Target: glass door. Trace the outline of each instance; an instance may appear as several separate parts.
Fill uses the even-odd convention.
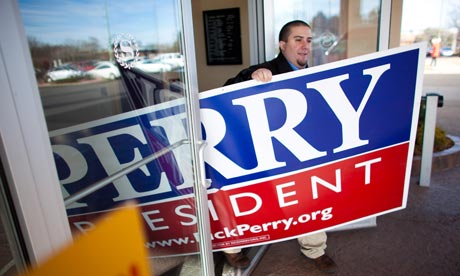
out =
[[[369,0],[353,1],[339,0],[317,1],[291,0],[272,0],[263,2],[263,6],[265,53],[265,60],[270,60],[277,56],[279,52],[278,33],[283,25],[292,20],[303,20],[311,25],[313,37],[313,45],[308,64],[314,66],[376,52],[376,51],[388,49],[389,41],[391,0]],[[345,229],[376,226],[376,218],[372,218],[359,222],[335,229]]]
[[[288,21],[298,19],[303,20],[312,26],[313,36],[313,47],[310,59],[309,66],[314,66],[361,55],[376,52],[379,48],[379,35],[382,6],[383,2],[389,1],[372,0],[352,1],[336,0],[320,1],[309,1],[293,0],[283,1],[273,0],[264,2],[265,40],[266,46],[265,50],[266,54],[266,59],[271,59],[277,55],[278,51],[278,33],[282,26]]]
[[[10,9],[23,26],[27,45],[29,52],[26,59],[35,75],[34,92],[39,96],[48,136],[48,146],[54,162],[50,166],[59,183],[63,201],[55,209],[65,206],[65,223],[73,236],[82,234],[93,227],[95,220],[128,201],[135,201],[141,208],[153,272],[157,275],[166,275],[192,269],[194,274],[213,275],[206,196],[199,155],[201,154],[196,77],[193,44],[190,1],[171,0],[165,1],[146,0],[133,2],[119,1],[20,1]],[[16,82],[22,76],[8,75]],[[25,113],[29,110],[18,110]]]

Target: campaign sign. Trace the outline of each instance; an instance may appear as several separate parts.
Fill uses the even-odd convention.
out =
[[[208,206],[212,232],[211,237],[214,250],[257,245],[290,239],[405,208],[408,194],[410,172],[419,110],[424,61],[424,44],[408,46],[275,76],[269,83],[250,81],[200,93],[200,106],[203,137],[207,144],[204,154],[206,176],[210,186],[208,190]],[[158,159],[132,172],[68,207],[69,220],[73,229],[84,231],[96,217],[126,200],[136,200],[140,206],[152,256],[160,256],[192,253],[198,250],[197,222],[193,194],[193,178],[188,145],[183,145]],[[64,194],[69,195],[159,150],[188,138],[186,129],[184,100],[177,100],[52,133],[51,141]]]

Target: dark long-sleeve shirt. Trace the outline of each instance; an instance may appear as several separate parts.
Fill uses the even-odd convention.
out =
[[[227,80],[224,85],[228,85],[245,81],[253,79],[250,77],[254,71],[261,68],[265,68],[271,71],[273,75],[289,72],[294,70],[281,52],[277,57],[272,60],[256,65],[251,66],[241,71],[234,77]]]

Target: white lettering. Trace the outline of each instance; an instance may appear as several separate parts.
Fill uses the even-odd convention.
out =
[[[275,157],[272,140],[272,138],[275,138],[294,154],[300,161],[304,161],[327,155],[323,152],[317,150],[313,147],[296,132],[294,128],[303,121],[307,113],[307,102],[305,96],[299,91],[292,89],[281,89],[232,100],[233,104],[243,106],[246,111],[249,125],[257,158],[259,171],[271,169],[284,166],[285,162],[278,162]],[[283,102],[286,112],[286,120],[282,127],[271,131],[269,127],[265,100],[269,98],[276,98]]]
[[[311,213],[312,219],[312,220],[316,220],[317,216],[320,212],[321,211],[316,211]]]
[[[298,221],[301,223],[305,223],[311,220],[309,219],[311,218],[309,214],[303,214],[299,216]]]
[[[365,185],[366,185],[370,184],[371,178],[371,165],[378,162],[381,162],[382,159],[380,158],[374,158],[376,159],[369,160],[355,165],[355,168],[364,167],[365,169]]]
[[[218,221],[219,219],[218,215],[217,214],[216,210],[212,201],[213,200],[208,200],[208,207],[210,214],[210,215],[213,220],[214,221]]]
[[[80,143],[91,145],[108,175],[111,175],[128,166],[142,159],[143,158],[140,153],[138,148],[133,148],[133,159],[129,162],[121,164],[116,156],[110,143],[109,138],[119,135],[128,135],[140,141],[141,143],[146,144],[145,137],[139,125],[134,125],[134,126],[103,133],[83,138],[76,140]],[[162,172],[161,175],[160,185],[154,190],[143,192],[138,192],[134,189],[126,175],[123,176],[113,181],[113,183],[119,193],[118,197],[114,198],[114,201],[119,201],[157,194],[164,193],[172,190],[164,172]],[[151,175],[144,164],[140,169],[147,176]]]
[[[270,222],[266,222],[268,223],[263,223],[262,225],[263,231],[268,231],[269,227],[273,224]]]
[[[255,225],[251,226],[250,232],[253,233],[260,233],[262,231],[262,227],[259,225]]]
[[[288,182],[290,183],[281,184],[276,186],[277,195],[278,199],[279,205],[281,208],[292,205],[294,205],[298,204],[298,200],[295,200],[287,202],[285,200],[286,197],[297,195],[295,191],[284,193],[283,194],[283,189],[287,187],[294,186],[295,184],[295,182]]]
[[[278,224],[281,224],[281,221],[280,220],[272,222],[273,228],[274,229],[278,229]]]
[[[163,218],[151,219],[150,216],[151,215],[159,214],[161,212],[158,210],[151,210],[153,211],[142,212],[142,215],[152,231],[156,231],[169,229],[169,226],[156,226],[155,223],[163,222],[164,220]]]
[[[236,226],[238,233],[238,235],[242,236],[243,234],[244,236],[244,232],[250,229],[250,225],[246,224],[241,224],[243,225],[238,225]]]
[[[262,205],[262,199],[257,194],[251,193],[239,193],[241,194],[231,195],[229,197],[234,213],[236,217],[252,214],[258,211]],[[244,197],[251,198],[255,200],[255,205],[253,208],[243,212],[240,209],[237,200],[238,198],[242,198]]]
[[[222,239],[226,238],[226,237],[222,231],[217,231],[219,232],[214,233],[214,237],[218,239]]]
[[[333,217],[332,212],[333,207],[329,207],[324,209],[321,212],[322,215],[321,220],[323,220],[323,221],[331,219]]]
[[[70,196],[70,194],[65,187],[65,184],[72,183],[77,181],[81,179],[87,174],[88,170],[88,166],[86,161],[83,155],[78,150],[71,146],[65,145],[52,145],[52,149],[53,153],[59,155],[69,168],[70,173],[68,177],[64,179],[60,179],[61,189],[64,199]],[[76,202],[66,207],[69,209],[83,207],[89,206],[87,204]]]
[[[293,221],[293,218],[291,217],[288,219],[282,219],[281,222],[285,225],[284,230],[288,230],[290,227]]]
[[[362,71],[364,75],[371,75],[371,81],[357,110],[356,111],[347,98],[340,84],[344,80],[348,79],[350,75],[346,74],[309,83],[305,87],[317,90],[327,102],[342,125],[342,145],[334,149],[335,153],[368,144],[368,140],[361,140],[359,136],[360,133],[359,126],[360,117],[377,82],[380,78],[382,74],[390,68],[390,64],[387,64],[371,68]]]
[[[83,233],[85,233],[93,229],[96,226],[93,223],[85,221],[78,221],[80,222],[75,222],[73,223],[76,228]]]
[[[70,173],[68,177],[64,179],[60,179],[60,184],[66,184],[75,182],[83,178],[87,174],[88,170],[88,166],[86,161],[83,155],[78,150],[71,146],[67,145],[52,145],[52,151],[63,159],[68,167],[69,167]]]
[[[336,175],[336,185],[334,185],[316,176],[312,176],[311,179],[312,189],[313,195],[313,199],[317,199],[318,197],[318,183],[323,186],[338,193],[341,192],[341,180],[340,169],[337,169],[335,173]]]
[[[229,230],[228,227],[224,227],[224,232],[227,238],[228,237],[238,237],[238,234],[236,233],[236,229],[233,229]]]
[[[182,210],[183,209],[187,209],[192,210],[192,207],[189,205],[180,205],[175,208],[175,212],[178,216],[186,218],[189,218],[190,220],[189,222],[181,221],[181,225],[188,226],[194,225],[197,223],[197,219],[195,215],[187,213],[183,213]]]

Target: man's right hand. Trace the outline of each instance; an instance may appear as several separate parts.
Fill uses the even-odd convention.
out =
[[[263,82],[267,82],[271,80],[272,78],[272,72],[269,70],[265,68],[259,68],[251,74],[251,78],[257,81]]]

